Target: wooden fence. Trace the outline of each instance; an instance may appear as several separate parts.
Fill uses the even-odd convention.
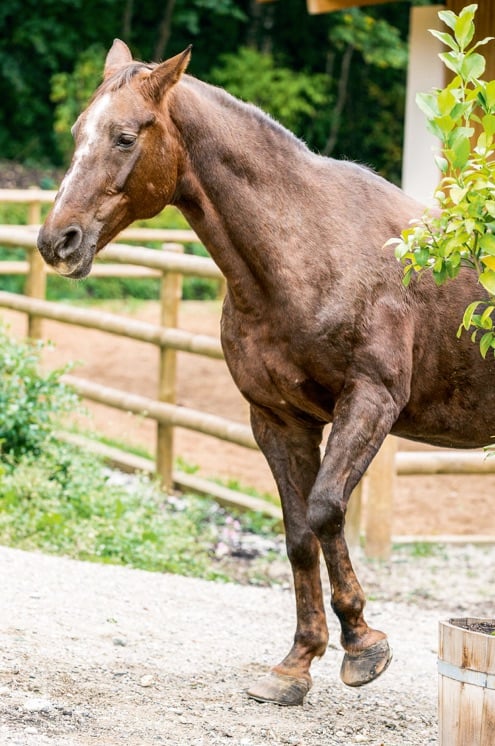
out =
[[[160,474],[165,486],[177,486],[214,495],[221,504],[262,511],[281,521],[281,509],[264,501],[223,488],[211,482],[173,470],[173,432],[176,427],[186,428],[249,448],[257,448],[249,427],[220,417],[175,405],[176,352],[180,351],[220,359],[224,358],[217,338],[192,333],[176,328],[182,276],[196,276],[223,280],[220,272],[211,259],[181,254],[182,243],[199,240],[193,232],[130,228],[122,233],[118,240],[165,241],[162,251],[113,243],[99,255],[104,263],[96,262],[92,276],[159,277],[161,285],[161,324],[156,325],[115,315],[46,300],[46,267],[35,248],[41,205],[53,201],[54,193],[35,190],[0,190],[0,201],[29,203],[29,226],[0,226],[0,245],[24,248],[28,254],[26,262],[0,261],[0,274],[26,274],[25,296],[0,291],[0,306],[26,313],[28,318],[28,335],[33,338],[42,338],[42,319],[50,319],[151,343],[159,348],[160,358],[159,382],[156,400],[124,392],[71,376],[64,377],[82,397],[126,411],[144,415],[158,422],[155,462],[123,455],[108,447],[99,447],[104,455],[122,467],[155,470]],[[486,459],[480,452],[397,452],[396,439],[388,438],[351,499],[346,526],[349,542],[356,544],[364,536],[367,555],[383,559],[390,554],[394,483],[397,474],[495,473],[495,459]],[[81,437],[69,436],[81,443]],[[469,537],[481,541],[487,537]]]

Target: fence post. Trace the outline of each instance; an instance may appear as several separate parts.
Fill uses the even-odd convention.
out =
[[[349,547],[357,547],[360,545],[361,525],[363,488],[365,477],[364,474],[361,480],[352,492],[347,508],[345,526],[345,535],[346,541]]]
[[[46,266],[40,254],[36,248],[30,249],[28,262],[29,266],[25,284],[25,295],[34,298],[45,299],[46,295]],[[27,336],[32,339],[42,339],[42,319],[28,314],[28,319]],[[41,202],[32,200],[29,204],[28,209],[28,225],[39,225],[41,222]]]
[[[182,275],[163,271],[161,280],[160,295],[161,308],[160,313],[160,323],[163,328],[177,328],[178,314],[182,291]],[[156,470],[160,477],[164,489],[170,490],[173,482],[174,441],[174,428],[170,425],[158,423],[157,428],[156,459]],[[176,362],[177,354],[174,349],[160,347],[158,394],[159,401],[175,404],[176,396]],[[163,244],[162,249],[170,251],[183,252],[183,246],[175,244]]]
[[[396,472],[395,459],[397,448],[397,441],[392,436],[388,436],[369,467],[367,472],[366,483],[367,498],[366,519],[366,535],[365,550],[368,557],[378,559],[389,559],[391,550],[391,537],[393,498]]]

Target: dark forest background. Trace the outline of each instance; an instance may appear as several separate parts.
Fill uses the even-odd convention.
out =
[[[319,152],[336,157],[345,157],[370,165],[395,182],[400,181],[409,12],[412,4],[429,4],[429,0],[395,2],[315,16],[308,15],[305,0],[288,0],[259,4],[252,0],[22,0],[2,0],[0,7],[0,158],[33,165],[65,166],[71,153],[70,127],[99,81],[105,53],[116,36],[128,42],[136,58],[159,61],[193,44],[191,74],[224,87],[236,95],[259,104]]]

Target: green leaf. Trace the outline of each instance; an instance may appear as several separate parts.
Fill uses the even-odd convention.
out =
[[[494,306],[489,305],[485,310],[481,316],[480,321],[480,326],[485,329],[492,329],[493,325],[491,318],[491,315],[494,309],[495,310]]]
[[[481,249],[486,253],[492,256],[495,256],[495,235],[492,233],[486,233],[480,237],[479,242],[478,242]]]
[[[486,65],[486,59],[481,54],[475,53],[465,57],[460,67],[461,76],[470,81],[476,80],[478,78],[484,73]]]
[[[438,16],[445,24],[453,30],[455,29],[455,25],[457,20],[457,17],[455,13],[451,11],[439,11]]]
[[[461,75],[461,70],[462,64],[464,60],[464,56],[460,53],[452,52],[448,52],[439,54],[439,57],[446,66],[447,67],[458,75]]]
[[[451,148],[452,157],[451,162],[453,167],[457,169],[462,169],[465,167],[470,155],[470,142],[468,138],[464,137],[458,137]]]
[[[452,91],[448,89],[441,90],[436,97],[438,110],[441,116],[450,114],[457,102],[456,98]]]
[[[441,173],[446,173],[448,169],[448,160],[443,156],[439,155],[435,155],[434,158],[436,164]]]
[[[480,302],[481,301],[474,301],[467,307],[464,313],[462,323],[462,327],[467,331],[470,327],[472,323],[472,318]]]
[[[494,339],[495,337],[492,331],[486,333],[482,336],[479,344],[482,357],[485,358],[488,351],[493,345]]]
[[[468,6],[463,9],[456,20],[454,27],[455,36],[459,45],[463,49],[465,49],[472,39],[474,34],[474,26],[473,22],[474,14],[473,6]]]
[[[484,96],[486,100],[486,105],[489,111],[490,110],[495,107],[495,80],[491,80],[485,84],[484,89]]]
[[[456,41],[449,33],[445,32],[441,32],[434,29],[429,29],[429,32],[435,37],[455,51],[459,51],[459,46]]]
[[[485,132],[489,135],[495,134],[495,114],[486,114],[482,119],[482,125]]]
[[[434,122],[439,128],[445,136],[442,140],[446,139],[447,135],[452,131],[456,124],[456,121],[449,115],[445,115],[440,117],[435,118]]]
[[[436,94],[428,93],[418,93],[416,96],[416,102],[418,106],[421,110],[426,116],[429,120],[433,119],[439,116],[440,114],[438,107],[437,98]]]
[[[490,294],[490,295],[495,296],[495,271],[488,269],[484,271],[479,275],[479,280],[482,285]]]
[[[414,257],[416,262],[419,267],[424,267],[427,265],[430,254],[428,248],[422,247],[414,251]]]
[[[478,41],[471,47],[471,51],[473,51],[479,47],[485,45],[491,41],[493,41],[495,37],[489,36]]]

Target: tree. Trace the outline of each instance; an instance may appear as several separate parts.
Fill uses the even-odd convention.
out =
[[[251,97],[300,135],[311,148],[369,163],[393,180],[400,179],[401,142],[405,77],[401,61],[408,29],[408,5],[394,2],[364,11],[310,16],[301,0],[259,4],[252,0],[148,0],[57,0],[4,0],[0,5],[0,94],[3,98],[0,113],[0,151],[3,157],[60,163],[66,159],[70,144],[68,137],[69,117],[76,116],[82,104],[81,91],[90,56],[99,48],[107,50],[116,35],[126,39],[138,59],[151,60],[173,55],[193,43],[191,74],[221,83],[243,97]],[[256,69],[271,87],[272,96],[255,87]]]
[[[220,59],[221,64],[210,71],[209,77],[212,82],[226,88],[234,95],[258,105],[291,130],[302,132],[316,115],[318,108],[328,102],[328,85],[327,76],[320,74],[310,74],[303,71],[296,72],[276,64],[271,54],[242,46],[236,53],[223,55]]]

